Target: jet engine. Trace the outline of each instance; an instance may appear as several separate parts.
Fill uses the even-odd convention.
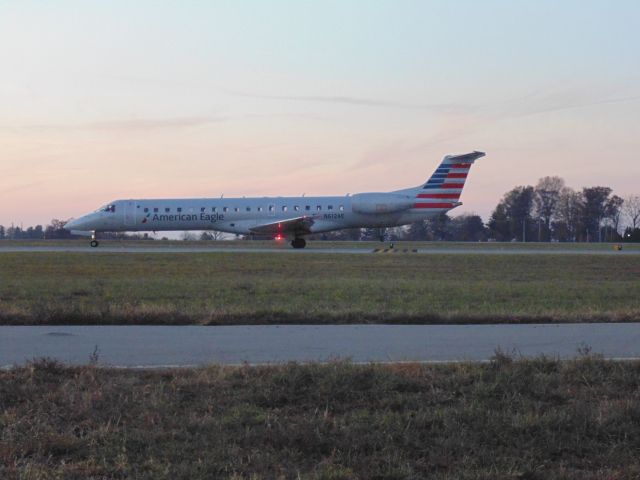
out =
[[[412,208],[415,202],[415,197],[408,195],[390,193],[361,193],[351,196],[351,202],[352,210],[357,213],[366,214],[377,214],[398,212]]]

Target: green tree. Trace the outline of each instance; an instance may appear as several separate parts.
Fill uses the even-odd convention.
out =
[[[496,239],[503,241],[514,239],[520,241],[533,240],[533,221],[531,216],[533,204],[534,188],[531,186],[518,186],[505,194],[503,198],[494,211],[489,222],[489,227],[492,234]]]
[[[583,205],[581,218],[585,236],[587,241],[601,241],[601,235],[600,227],[607,212],[607,208],[612,190],[608,187],[597,186],[593,187],[586,187],[582,189]]]
[[[464,214],[457,217],[452,218],[449,227],[450,233],[449,235],[452,240],[459,241],[479,241],[486,240],[487,236],[486,229],[480,216],[473,214]]]
[[[427,226],[426,221],[422,220],[417,222],[412,223],[407,230],[405,237],[406,240],[417,241],[423,241],[429,239],[429,232]]]
[[[620,197],[614,194],[607,202],[605,209],[605,217],[608,222],[607,227],[611,227],[613,231],[607,236],[605,231],[605,239],[609,238],[609,241],[614,241],[620,239],[619,228],[624,200]]]
[[[450,234],[449,226],[451,219],[445,212],[441,214],[433,217],[431,217],[426,220],[426,224],[428,232],[427,238],[431,240],[439,241],[443,241],[450,240],[451,235]]]
[[[506,213],[506,205],[501,201],[496,207],[493,212],[488,223],[490,237],[498,241],[507,241],[512,238],[511,236],[509,220]]]

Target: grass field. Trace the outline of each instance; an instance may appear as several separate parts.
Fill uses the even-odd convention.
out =
[[[79,479],[100,478],[173,479],[246,478],[400,479],[413,478],[448,479],[640,479],[640,362],[610,362],[590,355],[564,362],[550,359],[516,360],[498,353],[492,362],[484,364],[416,365],[357,365],[343,363],[257,367],[222,367],[161,371],[107,370],[90,366],[69,368],[45,360],[0,374],[0,479]]]
[[[91,252],[85,253],[0,253],[0,324],[131,324],[392,323],[455,323],[640,321],[640,256],[592,255],[476,255],[470,254],[442,255],[277,255],[266,253],[124,254]]]

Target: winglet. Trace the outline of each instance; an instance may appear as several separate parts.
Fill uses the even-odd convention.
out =
[[[485,156],[485,152],[476,151],[472,151],[474,152],[464,154],[456,155],[446,155],[441,163],[446,164],[454,164],[463,163],[472,164],[476,160],[480,158]]]

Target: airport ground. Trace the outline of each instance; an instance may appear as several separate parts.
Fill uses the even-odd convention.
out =
[[[134,478],[139,479],[266,478],[601,479],[640,479],[640,361],[611,361],[590,353],[586,345],[574,359],[514,358],[498,350],[491,362],[369,364],[359,365],[344,361],[260,366],[222,366],[147,370],[99,368],[99,353],[85,366],[65,366],[47,358],[0,371],[0,479]],[[414,244],[404,248],[430,249],[428,254],[331,254],[280,255],[267,252],[208,252],[201,242],[103,242],[122,251],[40,252],[0,252],[0,323],[17,325],[122,324],[252,324],[634,322],[640,319],[640,255],[616,255],[610,245]],[[260,242],[215,242],[221,248],[286,248],[277,244]],[[313,243],[309,248],[374,249],[381,245]],[[140,245],[176,248],[176,252],[141,253]],[[473,248],[496,249],[495,254],[468,252]],[[183,253],[185,246],[203,251]]]
[[[215,242],[219,245],[247,245],[248,252],[132,253],[87,248],[82,252],[0,252],[0,323],[5,325],[84,324],[198,324],[202,325],[387,323],[397,324],[639,321],[640,317],[640,255],[617,255],[610,245],[562,245],[577,254],[553,253],[558,244],[414,244],[395,248],[430,248],[430,254],[332,254],[280,255],[249,250],[256,247],[279,248],[274,242]],[[496,255],[468,253],[474,249],[496,248]],[[340,242],[340,248],[363,248],[363,242]],[[125,243],[134,250],[140,245],[157,245],[165,242]],[[327,248],[327,242],[312,242],[310,248]],[[170,242],[171,248],[178,250],[187,242]],[[457,254],[447,253],[456,248],[465,249]]]
[[[4,479],[43,479],[132,478],[141,479],[270,478],[383,479],[418,478],[447,479],[635,479],[640,477],[640,399],[638,392],[640,361],[612,362],[586,353],[578,359],[563,361],[548,358],[514,359],[500,352],[488,363],[361,365],[342,363],[249,367],[212,367],[174,370],[110,370],[91,366],[67,367],[45,360],[0,373],[0,477]]]

